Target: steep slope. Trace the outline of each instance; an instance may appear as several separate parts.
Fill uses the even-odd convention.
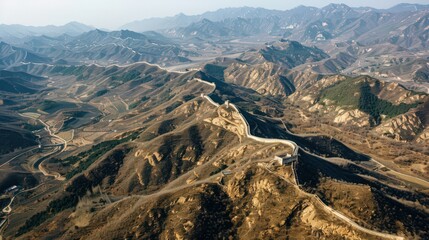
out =
[[[186,27],[181,29],[174,30],[174,32],[170,32],[170,34],[176,37],[178,37],[187,38],[196,36],[202,38],[224,37],[229,36],[232,34],[232,30],[225,27],[221,24],[217,23],[215,23],[207,19],[204,19],[198,22],[194,23],[193,23]]]
[[[7,110],[7,108],[1,104],[0,107],[0,133],[2,137],[0,140],[0,154],[4,156],[8,153],[15,151],[19,151],[20,149],[24,149],[29,147],[33,147],[37,146],[37,138],[31,131],[34,129],[38,129],[27,122],[21,117],[15,113]],[[3,162],[7,159],[2,159]]]
[[[41,90],[42,86],[38,85],[37,82],[45,78],[35,76],[21,72],[13,72],[2,70],[0,72],[0,91],[10,93],[16,94],[35,93]]]
[[[328,55],[321,50],[315,47],[310,47],[304,46],[297,42],[293,41],[282,40],[266,47],[266,48],[260,50],[260,54],[262,55],[265,60],[281,65],[285,66],[288,68],[292,68],[305,63],[316,62],[329,57]]]
[[[429,5],[420,4],[403,3],[396,5],[386,10],[389,12],[395,13],[396,12],[410,12],[414,11],[425,10],[429,9]]]
[[[16,110],[23,107],[29,99],[34,100],[34,99],[31,95],[36,95],[46,89],[41,83],[45,78],[32,75],[22,72],[13,72],[4,70],[0,70],[0,135],[1,133],[0,151],[1,155],[5,156],[5,154],[22,149],[37,145],[37,137],[31,132],[40,128],[40,126],[31,122],[26,121],[26,119],[19,115]]]
[[[281,39],[280,41],[269,43],[267,43],[262,47],[258,50],[249,51],[242,54],[239,58],[241,60],[251,64],[267,62],[267,61],[281,66],[285,68],[290,69],[306,63],[311,63],[320,61],[329,57],[326,53],[316,47],[311,47],[305,46],[296,41],[292,41]]]
[[[225,81],[231,83],[235,84],[256,90],[260,94],[272,96],[285,96],[289,95],[293,93],[295,89],[294,85],[285,77],[286,73],[284,69],[272,63],[266,63],[255,65],[251,65],[243,63],[234,63],[228,66],[224,71],[224,77]]]
[[[426,64],[425,66],[423,63],[418,70],[414,72],[413,76],[413,80],[416,82],[420,83],[421,82],[429,82],[429,65]]]
[[[420,118],[416,115],[428,100],[427,95],[422,93],[416,93],[408,90],[396,83],[388,83],[367,77],[348,78],[339,76],[334,76],[322,79],[315,85],[307,89],[296,92],[292,97],[294,101],[304,104],[310,104],[310,111],[317,112],[321,111],[325,114],[332,116],[333,122],[339,124],[344,124],[360,126],[370,126],[375,128],[374,130],[380,134],[399,140],[404,140],[413,141],[428,125],[422,124],[423,118]]]
[[[297,166],[297,173],[301,184],[309,191],[316,193],[325,202],[333,205],[335,209],[342,211],[345,215],[350,217],[363,226],[371,225],[378,229],[382,228],[394,232],[396,228],[407,233],[409,238],[419,238],[413,234],[413,229],[422,227],[421,223],[428,219],[427,213],[419,211],[414,211],[410,206],[399,201],[397,201],[399,196],[410,201],[427,201],[426,194],[413,194],[405,190],[393,187],[388,187],[385,189],[377,182],[373,182],[367,178],[367,173],[365,169],[352,164],[348,164],[342,169],[331,163],[324,162],[314,156],[303,154],[303,155]],[[399,221],[392,221],[392,216],[400,214],[407,211],[410,215],[402,215]],[[363,174],[364,178],[350,173],[350,172]],[[428,233],[424,231],[420,235],[426,237]],[[354,201],[350,199],[360,199],[360,201]]]
[[[244,53],[235,59],[217,59],[214,63],[205,65],[203,71],[215,78],[244,87],[252,89],[263,95],[279,97],[285,97],[292,94],[295,90],[300,81],[295,81],[295,76],[290,72],[299,66],[314,65],[318,62],[329,57],[326,53],[315,47],[310,47],[304,46],[294,41],[282,40],[278,42],[265,44],[260,50],[255,50]],[[340,61],[333,59],[330,61]],[[300,68],[298,71],[303,72]]]
[[[8,67],[24,63],[30,63],[28,62],[37,63],[49,63],[50,59],[49,58],[40,56],[29,51],[25,49],[15,47],[4,42],[0,41],[0,69],[4,69]]]
[[[43,105],[50,116],[49,126],[56,126],[53,117],[71,111],[57,108],[58,99],[82,108],[87,104],[101,110],[101,116],[94,118],[91,124],[75,128],[65,150],[40,164],[47,171],[54,171],[63,176],[65,182],[55,181],[56,186],[36,188],[17,198],[5,234],[6,238],[56,238],[60,236],[65,239],[88,238],[224,238],[229,237],[259,239],[309,236],[315,238],[335,238],[366,239],[377,238],[369,231],[387,232],[400,236],[425,238],[427,234],[422,223],[427,219],[427,195],[413,190],[397,190],[398,180],[374,169],[370,158],[329,137],[323,136],[298,136],[290,133],[277,118],[284,105],[251,89],[230,83],[227,77],[216,79],[225,68],[241,61],[219,62],[217,67],[206,67],[205,71],[169,72],[152,65],[140,63],[127,66],[52,66],[35,64],[21,65],[18,69],[49,76],[54,80],[49,98],[57,98]],[[394,102],[403,101],[416,102],[415,95],[399,87],[380,84],[377,99]],[[296,153],[299,149],[289,141],[293,141],[301,148],[298,162],[291,165],[278,165],[273,157]],[[337,189],[344,189],[360,184],[355,193],[367,201],[357,201],[346,194],[335,195]],[[327,79],[316,82],[315,86],[333,84]],[[403,91],[405,98],[401,99],[389,91]],[[384,206],[379,203],[392,198],[396,198]],[[377,216],[368,220],[371,211],[377,212]],[[371,229],[364,231],[349,222]],[[60,127],[54,127],[55,134],[61,134]],[[345,217],[341,219],[335,211],[341,212]],[[41,114],[40,119],[45,120],[48,115]],[[348,164],[335,162],[340,158]],[[416,219],[410,219],[406,214],[412,214]],[[332,159],[318,157],[314,154],[326,156]],[[38,101],[34,101],[34,106],[40,106]]]
[[[427,14],[418,18],[416,22],[408,26],[401,32],[397,35],[392,37],[392,42],[399,45],[404,46],[408,48],[413,48],[422,47],[424,48],[428,46],[427,44],[429,39],[429,28],[428,30],[429,22],[429,12]]]
[[[0,141],[1,146],[0,149],[0,154],[5,154],[24,148],[37,146],[36,138],[30,131],[21,129],[18,127],[22,126],[22,122],[16,126],[12,125],[9,123],[5,124],[4,122],[0,122],[0,133],[2,137]]]

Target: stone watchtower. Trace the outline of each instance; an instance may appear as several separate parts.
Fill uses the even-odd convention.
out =
[[[297,156],[291,156],[290,154],[286,154],[284,155],[276,155],[274,158],[274,160],[278,162],[280,166],[281,165],[285,165],[293,162],[297,160]]]

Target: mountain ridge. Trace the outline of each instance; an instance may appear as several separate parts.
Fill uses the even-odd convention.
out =
[[[84,32],[94,29],[94,27],[77,22],[69,22],[69,23],[62,25],[33,26],[29,26],[18,24],[6,25],[8,24],[0,24],[0,36],[6,39],[22,38],[24,37],[45,35],[53,37],[59,36],[63,34],[74,35],[72,36],[78,35]]]
[[[258,7],[239,7],[223,8],[213,11],[208,11],[201,14],[193,15],[186,15],[182,13],[168,17],[160,17],[138,20],[122,25],[119,29],[127,29],[137,31],[160,30],[172,28],[184,27],[194,22],[200,21],[205,18],[212,21],[221,21],[230,18],[235,18],[239,17],[244,18],[254,18],[255,15],[262,15],[261,18],[267,15],[272,16],[286,15],[289,13],[300,12],[304,11],[327,10],[330,8],[346,8],[353,11],[361,11],[366,12],[370,11],[379,12],[386,12],[397,13],[409,11],[409,9],[422,10],[429,9],[429,5],[419,4],[399,4],[389,8],[383,9],[379,9],[367,7],[350,7],[344,4],[331,4],[320,8],[302,5],[296,7],[291,9],[283,10],[274,10]]]

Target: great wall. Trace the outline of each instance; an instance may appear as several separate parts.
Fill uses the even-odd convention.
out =
[[[245,135],[249,138],[262,143],[275,143],[284,144],[292,148],[292,157],[295,158],[291,165],[292,170],[296,186],[299,190],[309,197],[314,198],[317,203],[328,213],[332,214],[342,221],[350,225],[354,228],[358,230],[368,234],[386,239],[401,240],[406,239],[403,237],[387,233],[380,232],[363,227],[358,224],[343,214],[332,208],[322,201],[317,195],[306,192],[302,187],[299,181],[298,175],[296,171],[296,163],[299,159],[299,153],[300,147],[294,142],[289,140],[281,139],[277,139],[263,138],[252,135],[250,130],[250,126],[246,118],[242,114],[237,106],[231,103],[227,102],[223,104],[230,106],[240,115],[245,127]],[[213,105],[217,107],[222,106],[205,94],[200,95],[207,100]],[[196,79],[196,81],[204,83],[213,86],[212,94],[216,89],[216,84],[214,83],[205,81],[200,79]],[[301,149],[303,151],[307,153],[305,150]]]

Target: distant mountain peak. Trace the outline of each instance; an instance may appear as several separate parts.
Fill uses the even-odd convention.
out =
[[[147,38],[143,34],[128,30],[120,30],[120,37],[123,39],[129,38],[138,39]]]
[[[321,10],[327,12],[346,12],[353,11],[353,9],[347,5],[345,4],[336,4],[332,3],[322,8]]]
[[[53,25],[41,26],[27,26],[18,24],[8,25],[4,24],[0,24],[0,36],[5,37],[19,38],[34,36],[40,36],[45,35],[51,37],[56,37],[61,35],[66,34],[73,36],[76,36],[94,29],[93,27],[74,21],[75,22],[70,22],[64,25],[57,26]]]
[[[343,8],[350,8],[349,6],[343,3],[337,3],[339,4],[335,3],[331,3],[326,6],[328,7]]]
[[[395,5],[391,8],[387,9],[388,12],[396,13],[399,12],[410,12],[422,10],[429,9],[429,5],[418,4],[408,3],[403,3]]]
[[[84,24],[76,21],[72,21],[68,23],[63,26],[69,26],[73,25],[76,26],[76,25],[81,26],[88,26]]]

